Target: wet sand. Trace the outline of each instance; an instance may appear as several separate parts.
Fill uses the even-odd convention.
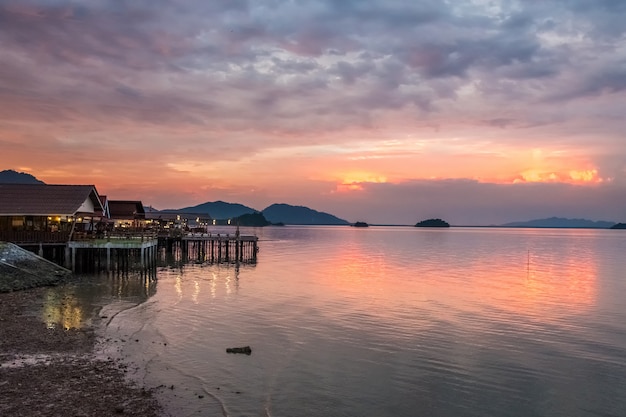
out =
[[[46,288],[35,288],[16,292],[0,293],[0,416],[109,416],[128,415],[144,417],[165,415],[155,397],[155,392],[139,387],[126,376],[134,371],[115,358],[103,356],[97,352],[99,343],[103,343],[96,335],[95,328],[99,320],[95,316],[93,324],[79,329],[65,329],[61,326],[50,326],[43,322],[41,314]]]

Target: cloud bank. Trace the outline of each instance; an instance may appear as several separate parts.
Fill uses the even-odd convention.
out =
[[[375,222],[414,187],[430,183],[449,196],[467,195],[461,203],[481,208],[467,213],[486,212],[479,202],[509,202],[509,210],[524,208],[519,215],[543,212],[553,195],[564,195],[558,216],[569,207],[586,206],[590,195],[597,204],[583,212],[592,217],[626,215],[605,210],[623,190],[626,171],[623,106],[626,87],[626,3],[620,0],[484,1],[301,1],[245,0],[191,1],[38,0],[34,1],[0,1],[0,143],[4,168],[27,170],[47,182],[92,182],[104,193],[138,197],[152,205],[173,207],[232,197],[254,206],[277,201],[340,209],[347,214],[368,207]],[[522,184],[537,184],[537,192],[523,192],[524,201],[517,200]],[[475,213],[475,222],[491,222]],[[458,221],[472,223],[468,213]]]

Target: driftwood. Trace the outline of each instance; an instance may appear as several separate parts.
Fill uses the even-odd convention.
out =
[[[241,347],[227,348],[226,351],[227,353],[231,353],[238,354],[236,353],[249,355],[251,354],[251,350],[250,346],[243,346],[245,347]]]

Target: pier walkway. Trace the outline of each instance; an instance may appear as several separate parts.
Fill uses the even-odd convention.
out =
[[[163,237],[159,237],[160,242],[162,241],[168,252],[179,250],[186,259],[193,259],[200,261],[214,263],[224,263],[234,262],[255,263],[257,259],[258,247],[258,237],[251,235],[241,235],[237,232],[234,234],[216,233],[187,233],[177,238]]]
[[[75,272],[121,271],[136,270],[148,271],[155,270],[160,253],[178,253],[182,259],[214,263],[256,263],[258,248],[258,236],[240,234],[238,230],[233,234],[225,233],[211,233],[185,232],[178,229],[173,231],[132,229],[125,228],[98,233],[75,232],[63,237],[69,240],[62,241],[55,233],[52,239],[45,234],[30,233],[22,239],[7,240]]]
[[[148,270],[156,268],[158,241],[157,234],[153,232],[125,232],[119,233],[108,233],[102,236],[87,235],[83,236],[79,235],[74,236],[74,239],[68,242],[65,248],[65,266],[73,271],[93,272],[101,270],[111,271],[116,270]]]

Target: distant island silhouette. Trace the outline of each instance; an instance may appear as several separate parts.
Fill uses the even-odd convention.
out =
[[[328,213],[322,212],[303,206],[296,206],[283,203],[279,203],[270,205],[261,211],[267,220],[273,223],[281,222],[285,224],[302,225],[346,225],[351,224],[345,220]]]
[[[586,219],[573,219],[554,217],[551,218],[539,219],[502,224],[501,227],[539,228],[611,228],[615,223],[606,221],[594,221]]]
[[[366,222],[358,221],[352,225],[354,226],[352,227],[361,227],[359,228],[369,227],[369,226]]]
[[[256,213],[249,213],[243,214],[235,219],[235,224],[238,224],[242,226],[257,227],[262,227],[267,226],[271,224],[263,215],[263,214],[258,212]]]
[[[450,224],[443,220],[438,218],[434,219],[429,219],[421,221],[415,224],[415,227],[430,227],[445,228],[450,227]]]
[[[612,229],[626,229],[626,223],[617,223],[610,228]]]

